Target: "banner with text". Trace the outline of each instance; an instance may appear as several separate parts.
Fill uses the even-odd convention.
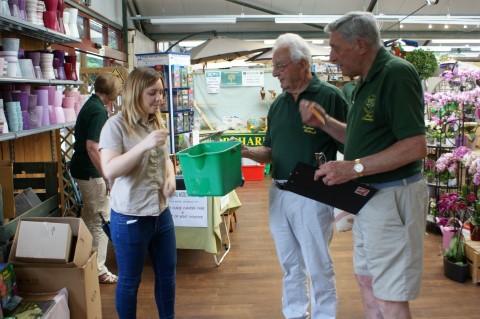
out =
[[[255,86],[264,87],[264,70],[245,70],[243,71],[221,71],[221,87],[249,86]]]

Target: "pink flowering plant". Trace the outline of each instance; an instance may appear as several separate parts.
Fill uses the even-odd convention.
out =
[[[423,171],[426,176],[430,176],[435,174],[435,169],[436,171],[435,164],[435,160],[431,158],[426,158],[424,162],[424,169]]]
[[[470,82],[468,81],[474,82],[478,80],[480,80],[480,69],[476,68],[455,68],[453,71],[449,70],[444,71],[440,76],[441,77],[443,81],[450,82],[454,81],[455,82],[461,83]]]
[[[443,153],[437,160],[435,165],[436,167],[436,171],[442,175],[448,178],[452,178],[456,176],[459,166],[465,155],[471,153],[470,149],[464,146],[462,146],[452,150],[452,152]]]
[[[470,181],[474,185],[480,185],[480,157],[478,153],[471,152],[471,151],[463,155],[462,162],[464,166],[465,166],[467,175],[466,174],[467,183],[466,185],[470,184]]]
[[[445,122],[451,122],[465,114],[471,114],[475,110],[480,108],[480,89],[478,87],[472,90],[461,92],[448,91],[446,92],[438,92],[433,94],[426,92],[424,94],[425,103],[428,107],[431,119],[435,119]]]
[[[468,207],[467,203],[467,199],[463,198],[457,193],[445,193],[440,195],[439,200],[437,204],[437,208],[439,213],[441,217],[437,223],[438,225],[447,226],[459,226],[460,219],[466,211]]]
[[[471,209],[471,201],[475,201],[476,199],[474,195],[467,198],[462,197],[456,193],[445,193],[440,195],[437,205],[437,210],[442,217],[437,218],[437,224],[444,234],[447,230],[453,233],[453,235],[448,246],[444,251],[444,257],[450,261],[456,263],[461,264],[465,264],[465,253],[463,245],[462,227],[464,219],[467,215],[467,211]]]

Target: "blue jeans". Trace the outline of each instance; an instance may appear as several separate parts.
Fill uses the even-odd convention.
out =
[[[170,210],[167,208],[158,216],[141,217],[124,215],[111,210],[111,228],[112,240],[115,250],[118,268],[118,280],[115,297],[116,303],[116,308],[119,319],[136,319],[137,297],[138,289],[141,281],[141,277],[147,253],[149,254],[155,274],[155,296],[159,317],[163,319],[174,318],[176,274],[176,264],[177,260],[176,249],[176,243],[174,225]]]

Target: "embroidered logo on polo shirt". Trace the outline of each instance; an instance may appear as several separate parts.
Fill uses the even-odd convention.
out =
[[[363,105],[363,110],[365,114],[362,119],[362,120],[369,121],[371,121],[370,122],[374,120],[374,108],[376,100],[376,96],[374,95],[372,95],[368,97],[364,106]]]
[[[303,125],[303,129],[304,133],[315,135],[316,133],[316,129],[314,127],[306,126],[308,125]]]

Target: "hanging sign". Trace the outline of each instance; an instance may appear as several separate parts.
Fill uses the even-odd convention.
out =
[[[205,73],[205,77],[207,93],[219,93],[220,89],[221,78],[221,74],[220,71],[206,71]]]
[[[221,74],[221,86],[224,87],[242,86],[242,71],[222,71]]]
[[[264,85],[264,71],[262,70],[244,70],[246,71],[242,71],[242,85],[245,86],[258,86],[263,87]]]
[[[221,71],[221,86],[224,87],[247,86],[255,86],[264,87],[264,70],[245,70],[243,71]]]

